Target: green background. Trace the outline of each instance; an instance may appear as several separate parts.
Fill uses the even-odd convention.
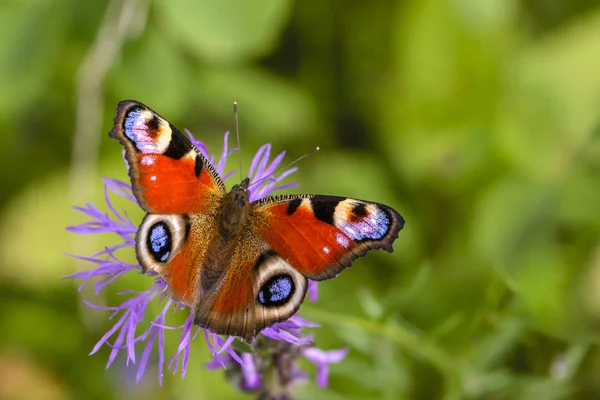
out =
[[[163,387],[158,387],[154,361],[140,384],[132,384],[122,356],[106,371],[107,348],[92,357],[87,354],[111,325],[107,313],[82,306],[82,297],[98,304],[118,305],[122,289],[146,290],[152,280],[133,273],[96,296],[90,288],[78,294],[77,283],[59,277],[93,266],[66,258],[64,252],[87,255],[117,241],[116,236],[98,237],[70,235],[64,227],[85,221],[71,206],[91,202],[105,209],[100,176],[127,179],[119,143],[107,138],[117,101],[131,97],[148,104],[180,128],[188,128],[215,153],[220,151],[223,131],[235,129],[231,102],[238,101],[244,171],[258,146],[270,141],[275,152],[286,150],[291,160],[320,145],[322,151],[299,163],[300,170],[287,182],[299,182],[301,192],[351,196],[386,203],[399,210],[407,222],[391,254],[374,252],[337,278],[321,284],[319,303],[303,305],[301,315],[324,326],[314,331],[319,348],[350,347],[349,357],[331,368],[330,389],[320,389],[312,382],[295,389],[298,399],[600,399],[600,132],[600,6],[596,0],[407,0],[403,1],[171,0],[4,0],[0,5],[0,390],[1,399],[187,399],[251,398],[232,389],[222,372],[203,368],[209,357],[201,336],[195,341],[185,380],[166,372]],[[176,349],[177,337],[167,335],[167,357]],[[127,205],[130,216],[138,223],[143,214]]]

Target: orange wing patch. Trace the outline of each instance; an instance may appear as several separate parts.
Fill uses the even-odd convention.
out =
[[[166,214],[203,213],[207,207],[216,206],[219,198],[225,194],[225,186],[212,165],[196,148],[188,138],[163,118],[148,107],[136,101],[124,101],[119,103],[113,129],[108,135],[119,140],[124,147],[134,193],[141,207],[148,212]]]
[[[162,277],[168,285],[168,291],[170,296],[174,299],[190,306],[195,306],[201,297],[197,283],[199,278],[199,270],[194,263],[195,259],[191,257],[193,252],[193,248],[197,245],[192,242],[188,242],[181,252],[176,255],[168,264]]]
[[[202,163],[202,159],[187,157],[177,160],[164,155],[154,154],[144,154],[139,157],[137,167],[131,170],[132,180],[137,182],[133,189],[139,201],[140,197],[146,209],[151,212],[173,214],[205,212],[206,208],[216,201],[223,193],[216,184],[208,169],[198,165]]]
[[[321,280],[334,277],[342,270],[347,267],[357,258],[363,256],[371,249],[384,249],[392,252],[391,243],[397,238],[399,230],[403,228],[404,220],[396,211],[384,205],[360,200],[329,196],[278,196],[257,202],[254,210],[257,215],[256,219],[260,221],[259,235],[265,239],[277,253],[290,262],[301,273],[312,280]]]
[[[286,259],[301,273],[311,279],[318,280],[331,277],[327,271],[332,268],[337,270],[346,254],[351,254],[356,245],[350,238],[333,226],[316,219],[310,206],[309,200],[305,200],[306,204],[301,205],[291,216],[287,214],[288,204],[277,204],[269,209],[270,216],[268,227],[263,232],[263,236],[271,245],[276,252]]]
[[[255,334],[254,330],[257,325],[261,324],[262,320],[258,314],[255,304],[255,292],[254,265],[260,254],[259,250],[246,242],[240,241],[239,246],[232,256],[227,271],[220,282],[208,292],[204,293],[197,313],[195,322],[200,326],[209,328],[214,331],[219,333],[250,337]]]
[[[213,331],[218,333],[252,338],[266,327],[289,318],[298,310],[305,296],[307,288],[307,279],[284,259],[273,251],[267,243],[258,238],[250,226],[237,240],[227,272],[216,286],[203,295],[195,320],[199,326],[208,327]]]

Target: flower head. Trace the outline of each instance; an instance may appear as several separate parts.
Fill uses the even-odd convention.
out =
[[[174,373],[181,371],[182,378],[186,374],[191,344],[201,330],[194,324],[195,310],[170,298],[165,294],[166,282],[154,272],[146,272],[152,279],[147,290],[139,292],[127,291],[119,293],[125,299],[117,306],[101,306],[85,301],[89,307],[112,312],[108,318],[115,321],[113,325],[94,347],[90,354],[94,354],[104,346],[111,348],[106,368],[111,366],[119,353],[125,353],[127,365],[136,364],[137,368],[136,377],[138,381],[142,378],[154,348],[157,354],[159,383],[162,383],[164,365]],[[278,323],[263,330],[252,344],[252,352],[241,352],[233,349],[232,344],[235,340],[242,340],[235,337],[222,337],[204,328],[203,335],[213,358],[207,365],[209,369],[228,368],[230,376],[239,389],[268,392],[270,388],[261,377],[268,371],[276,371],[279,384],[283,385],[286,393],[291,384],[307,378],[295,362],[298,357],[303,357],[317,365],[317,384],[327,386],[328,364],[342,360],[346,353],[346,349],[328,352],[312,347],[313,339],[301,331],[305,328],[318,326],[295,315],[286,321]],[[74,256],[95,265],[93,269],[76,273],[68,277],[83,279],[79,289],[94,279],[95,292],[98,293],[127,273],[141,271],[140,265],[125,262],[115,254],[123,249],[135,247],[136,226],[124,212],[117,211],[111,200],[111,195],[117,195],[138,205],[129,184],[106,177],[103,181],[107,213],[92,204],[74,208],[89,217],[89,222],[66,228],[71,232],[82,234],[113,233],[119,238],[118,242],[90,256]],[[255,201],[278,190],[299,186],[295,184],[279,184],[283,179],[295,172],[297,168],[290,168],[278,175],[274,175],[284,156],[284,151],[270,161],[271,146],[267,144],[260,148],[254,157],[249,171],[250,185],[250,200]],[[228,150],[228,131],[225,135],[223,150],[218,161],[208,154],[205,145],[186,131],[192,141],[226,181],[236,170],[224,175],[227,157],[236,149]],[[172,330],[179,334],[178,350],[166,361],[164,346],[166,334]],[[166,321],[170,311],[187,313],[185,320],[181,325],[169,325]],[[317,283],[310,281],[308,290],[312,301],[317,301]],[[154,317],[148,317],[151,302],[162,304],[161,310]]]

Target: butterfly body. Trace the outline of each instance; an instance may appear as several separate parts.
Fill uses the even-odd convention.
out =
[[[213,166],[193,145],[188,138],[163,118],[143,104],[133,101],[124,101],[119,104],[111,136],[119,140],[124,147],[134,194],[141,207],[148,212],[140,225],[136,239],[136,255],[144,271],[157,271],[166,282],[169,296],[196,309],[196,323],[217,333],[235,335],[250,339],[266,327],[288,318],[296,312],[304,299],[309,279],[320,280],[331,278],[372,249],[392,250],[392,245],[405,221],[393,208],[378,203],[333,196],[303,195],[273,196],[250,202],[250,179],[246,178],[228,192]]]
[[[248,188],[249,180],[245,179],[240,185],[236,185],[228,194],[223,197],[219,210],[219,214],[216,218],[217,227],[207,248],[206,255],[202,262],[204,272],[201,277],[200,286],[203,292],[208,292],[222,277],[231,264],[231,260],[241,238],[242,232],[248,222],[249,213],[250,195]]]

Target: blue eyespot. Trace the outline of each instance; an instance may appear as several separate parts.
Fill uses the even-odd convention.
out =
[[[124,130],[125,134],[129,139],[135,143],[137,139],[135,131],[137,128],[136,124],[143,120],[142,117],[142,109],[138,107],[134,107],[128,112],[124,121]]]
[[[265,306],[276,306],[286,304],[291,298],[295,290],[294,283],[290,275],[277,275],[270,278],[261,288],[258,294],[258,301]]]
[[[171,235],[169,230],[165,223],[161,222],[158,222],[150,227],[147,239],[147,248],[150,253],[157,262],[165,262],[169,257],[172,247]]]
[[[380,208],[375,212],[369,213],[363,210],[363,214],[355,221],[343,223],[339,228],[346,235],[353,240],[359,242],[365,240],[379,240],[383,238],[388,234],[391,224],[391,218],[386,210]]]

